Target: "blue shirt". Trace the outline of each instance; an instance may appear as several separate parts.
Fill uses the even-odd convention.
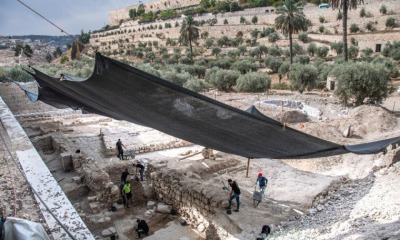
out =
[[[266,177],[262,176],[261,177],[257,177],[256,182],[259,182],[259,186],[262,187],[262,186],[266,186],[266,185],[268,181]]]

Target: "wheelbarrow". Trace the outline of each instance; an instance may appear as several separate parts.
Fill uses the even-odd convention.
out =
[[[256,186],[253,194],[253,203],[255,208],[257,207],[262,200],[263,198],[263,192],[261,191],[257,191],[256,188]]]
[[[126,150],[124,153],[123,157],[124,159],[122,160],[126,160],[133,159],[135,158],[135,155],[134,150]]]

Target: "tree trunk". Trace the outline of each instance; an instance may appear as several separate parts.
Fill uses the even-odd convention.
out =
[[[293,58],[292,54],[293,56],[292,49],[292,34],[293,33],[289,32],[289,38],[290,50],[289,48],[290,56],[290,64],[294,63],[293,62]]]
[[[344,0],[346,1],[343,1],[343,17],[342,21],[343,29],[343,47],[344,61],[347,62],[348,60],[348,52],[347,35],[347,27],[348,9],[348,0]]]
[[[190,52],[191,64],[193,64],[193,59],[192,44],[191,37],[190,35],[189,40]]]

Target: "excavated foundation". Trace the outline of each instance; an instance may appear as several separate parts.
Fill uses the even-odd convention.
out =
[[[213,165],[204,163],[194,163],[187,168],[179,169],[167,169],[163,164],[150,166],[151,175],[150,175],[152,186],[155,192],[157,200],[171,205],[178,211],[183,219],[203,237],[207,239],[226,239],[233,235],[241,232],[243,230],[233,220],[226,216],[224,209],[227,203],[226,199],[227,193],[222,188],[223,184],[220,180],[224,180],[217,174],[223,174],[229,171],[237,171],[243,169],[234,158],[227,160],[213,161]],[[197,165],[206,165],[206,168]]]

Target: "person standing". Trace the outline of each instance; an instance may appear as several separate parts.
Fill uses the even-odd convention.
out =
[[[125,185],[127,178],[127,176],[130,174],[127,168],[126,168],[124,172],[122,172],[121,177],[121,183],[122,181]]]
[[[125,184],[123,188],[123,192],[125,196],[125,203],[126,203],[125,207],[130,208],[129,203],[132,203],[132,193],[131,184],[132,183],[129,182],[125,183]]]
[[[143,220],[137,219],[137,228],[136,230],[138,234],[138,237],[136,238],[140,238],[142,233],[147,234],[148,234],[149,230],[149,228],[145,220],[141,219]]]
[[[144,165],[138,162],[136,165],[137,170],[139,167],[140,180],[143,181],[144,167],[145,169]]]
[[[268,179],[265,177],[264,177],[262,173],[259,173],[257,178],[256,181],[256,185],[257,183],[258,182],[260,190],[263,196],[264,194],[264,192],[268,182]]]
[[[3,210],[4,209],[0,208],[0,240],[3,240],[3,226],[5,222],[5,219],[3,215]]]
[[[233,179],[228,179],[228,184],[230,185],[231,189],[230,195],[229,198],[229,204],[227,208],[227,209],[231,209],[231,204],[233,199],[236,199],[237,205],[237,209],[232,211],[239,212],[240,202],[240,196],[241,192],[239,187],[236,181],[231,180]]]
[[[262,228],[262,230],[259,236],[256,240],[267,240],[269,235],[271,231],[271,229],[268,225],[264,225]]]
[[[116,148],[118,152],[118,155],[117,155],[120,160],[123,160],[123,148],[125,148],[126,150],[126,148],[120,139],[119,138],[116,144]]]

